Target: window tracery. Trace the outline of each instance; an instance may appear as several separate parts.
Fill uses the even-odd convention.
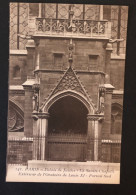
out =
[[[8,131],[11,132],[22,132],[24,127],[24,122],[23,118],[19,112],[19,111],[16,110],[13,106],[9,105],[8,116]]]

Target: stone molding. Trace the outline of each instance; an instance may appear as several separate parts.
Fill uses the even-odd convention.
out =
[[[100,121],[100,122],[104,120],[104,115],[92,115],[88,114],[87,117],[88,121]]]
[[[41,110],[46,111],[48,111],[51,106],[52,105],[58,100],[62,98],[63,97],[70,96],[74,97],[84,104],[86,107],[89,113],[93,113],[95,112],[95,108],[87,101],[87,99],[80,94],[79,94],[74,91],[66,90],[68,91],[64,91],[52,97],[44,103],[43,104],[41,108]]]
[[[32,117],[34,120],[43,119],[48,119],[49,117],[49,113],[47,112],[34,112],[32,113]]]
[[[27,55],[27,50],[10,50],[9,53],[11,55]]]
[[[100,74],[105,75],[105,73],[101,71],[91,71],[79,70],[77,68],[75,72],[79,74],[83,74],[81,73],[86,74]],[[34,70],[34,72],[48,72],[46,73],[50,72],[48,73],[52,72],[55,72],[63,74],[65,73],[65,70],[58,70],[52,69],[54,70],[50,69],[36,69],[38,70]]]
[[[55,35],[50,35],[44,34],[36,33],[33,35],[34,39],[37,38],[56,38],[67,39],[71,38],[71,35],[65,35],[65,36],[57,34]],[[72,35],[72,39],[80,39],[95,40],[100,40],[107,41],[110,39],[107,37],[99,37],[101,36],[97,37],[93,37],[81,36],[80,37],[78,36]]]
[[[38,115],[39,118],[44,119],[48,119],[49,117],[49,113],[45,112],[39,112]]]

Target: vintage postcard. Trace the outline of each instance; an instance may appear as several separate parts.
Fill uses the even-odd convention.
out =
[[[120,184],[120,164],[122,125],[123,102],[124,86],[124,77],[126,50],[127,27],[128,15],[128,7],[115,5],[68,4],[48,3],[20,3],[12,2],[10,5],[10,38],[9,45],[10,49],[9,64],[9,95],[8,118],[8,138],[7,161],[7,169],[6,182],[45,182],[68,183],[87,183]]]

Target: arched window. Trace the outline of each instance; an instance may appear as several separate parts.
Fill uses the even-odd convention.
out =
[[[20,67],[18,65],[14,67],[13,70],[13,78],[20,78],[21,76],[20,71]]]
[[[11,132],[23,132],[24,130],[24,114],[21,108],[17,107],[19,106],[14,103],[15,102],[9,101],[8,116],[8,131]]]
[[[121,134],[122,128],[122,109],[118,104],[114,104],[112,105],[111,118],[111,133],[114,134]]]

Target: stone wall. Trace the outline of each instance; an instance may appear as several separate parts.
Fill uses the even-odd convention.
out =
[[[27,77],[27,57],[26,55],[16,54],[12,55],[14,54],[10,55],[9,62],[9,84],[12,85],[22,85],[22,83],[26,81]],[[14,72],[16,67],[19,67],[20,69],[20,75],[18,77],[14,75]]]
[[[124,82],[125,66],[125,60],[123,59],[112,59],[111,62],[111,70],[110,68],[111,74],[111,83],[115,88],[117,90],[123,90],[124,88]]]
[[[105,51],[104,44],[106,44],[106,41],[95,40],[91,40],[73,39],[73,47],[74,45],[73,54],[73,62],[72,66],[77,72],[77,76],[80,76],[79,80],[81,81],[83,86],[85,87],[95,104],[97,104],[98,94],[98,88],[99,84],[103,84],[104,82],[104,73],[103,73],[105,69],[105,55],[106,55]],[[42,39],[42,37],[39,42],[39,44],[36,49],[39,51],[40,57],[40,74],[39,72],[41,86],[40,87],[40,93],[41,103],[45,97],[46,99],[47,97],[55,87],[66,69],[67,69],[69,65],[68,58],[69,53],[68,52],[68,46],[70,42],[70,39],[59,38],[55,39],[46,38]],[[58,64],[55,64],[55,54],[62,54],[62,63]],[[88,59],[92,57],[92,56],[96,56],[96,58],[94,57],[96,59]]]
[[[32,160],[32,141],[28,141],[16,140],[9,140],[8,145],[8,153],[7,160],[8,164],[26,164],[28,160]]]

